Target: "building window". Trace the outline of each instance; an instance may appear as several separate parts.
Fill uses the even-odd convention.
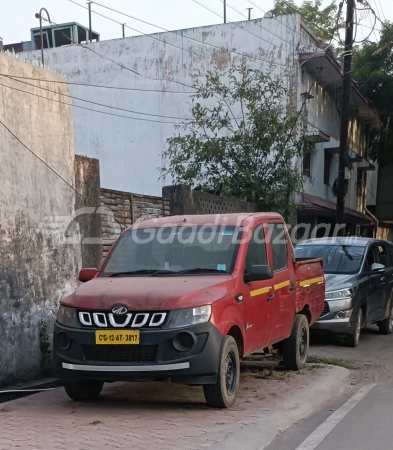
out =
[[[303,175],[308,176],[306,177],[311,177],[311,153],[310,153],[303,155]]]
[[[324,158],[324,184],[329,185],[330,177],[330,171],[332,156],[332,154],[326,150],[325,149]]]

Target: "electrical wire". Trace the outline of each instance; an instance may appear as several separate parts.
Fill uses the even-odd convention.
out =
[[[85,196],[78,191],[69,183],[57,172],[47,163],[41,158],[32,150],[17,136],[12,132],[10,128],[6,126],[2,120],[0,118],[0,123],[18,142],[27,150],[58,177],[68,186],[76,193],[82,197],[85,201],[87,200]]]
[[[94,1],[94,4],[117,13],[138,21],[148,25],[173,34],[192,41],[197,42],[203,45],[213,47],[221,50],[222,48],[216,45],[210,43],[204,42],[186,35],[180,34],[178,32],[170,30],[139,18],[127,14],[115,9]],[[252,55],[242,54],[238,52],[228,49],[227,52],[237,54],[241,56],[247,56],[254,59],[258,59],[265,62],[267,61],[253,56]],[[256,35],[241,27],[238,27],[241,29],[257,38],[270,44],[270,42],[264,39],[260,36]],[[73,3],[77,3],[73,0],[68,0]],[[283,50],[276,46],[275,47],[282,51]],[[147,36],[152,36],[144,33],[143,34]],[[240,14],[238,10],[234,11]]]
[[[207,7],[201,3],[196,0],[191,0],[195,3],[207,10],[213,14],[217,16],[221,19],[223,19],[223,17],[222,16],[211,9]]]
[[[172,31],[162,27],[143,20],[127,14],[104,5],[94,1],[93,3],[97,5],[110,10],[117,13],[133,19],[149,25],[155,27],[164,31],[173,33],[177,35],[180,35],[176,31]],[[244,15],[240,12],[234,8],[227,4],[227,6],[236,12],[237,14],[242,15],[247,19],[249,19]],[[195,40],[205,45],[207,45],[207,43],[185,36],[182,37],[186,37],[184,38]],[[258,24],[261,29],[267,31],[271,34],[270,30],[267,29]],[[254,35],[263,41],[270,43],[262,38],[262,37]],[[223,2],[223,0],[219,1]]]
[[[178,81],[167,79],[155,78],[149,77],[138,72],[108,57],[104,56],[96,51],[90,46],[86,46],[73,40],[67,35],[63,31],[62,34],[66,39],[72,43],[89,51],[95,54],[101,58],[117,65],[123,69],[131,72],[132,73],[142,77],[148,79],[155,81],[165,81],[181,85],[185,87],[192,88],[192,86],[186,84]],[[41,15],[42,20],[49,22],[52,25],[59,27],[59,24],[49,20]],[[84,8],[86,8],[82,5],[78,5]]]
[[[131,120],[144,121],[157,123],[164,124],[179,124],[179,122],[162,121],[151,119],[145,118],[141,118],[126,116],[105,111],[96,110],[91,108],[89,108],[71,103],[61,101],[56,99],[50,98],[34,93],[3,84],[1,86],[23,93],[28,94],[50,101],[62,104],[76,108],[83,109],[89,111],[107,115],[112,116],[123,118]],[[63,94],[58,94],[61,95]]]
[[[375,0],[375,5],[378,15],[383,16],[385,22],[386,22],[386,18],[384,14],[382,6],[380,2],[380,0],[376,1],[378,0]],[[381,10],[379,9],[378,4],[379,1],[379,3],[380,8],[381,6]],[[369,0],[367,1],[372,1],[370,0]],[[381,13],[382,10],[382,15]]]
[[[291,42],[285,40],[273,33],[269,29],[262,27],[262,25],[260,23],[256,22],[254,23],[259,26],[262,30],[266,31],[273,36],[274,36],[288,44],[291,44]],[[227,3],[226,2],[226,6],[234,11],[248,20],[248,17],[240,12],[238,10]],[[264,38],[258,37],[261,39],[270,44],[272,43],[268,41],[263,39]],[[224,4],[224,0],[218,0],[220,1]],[[249,30],[244,29],[244,31],[249,32]],[[274,47],[278,48],[278,47],[274,45]],[[250,32],[250,34],[254,34],[252,33]]]
[[[11,79],[16,82],[20,83],[52,93],[76,100],[88,103],[99,106],[121,111],[140,115],[156,117],[161,117],[166,119],[187,120],[187,118],[170,116],[155,114],[147,113],[121,108],[100,103],[81,98],[63,93],[58,92],[44,87],[32,84],[15,78],[11,75],[0,74],[2,76]]]
[[[192,88],[192,86],[177,81],[165,79],[156,79],[149,77],[143,75],[111,59],[107,58],[90,48],[74,41],[68,36],[63,33],[65,38],[66,38],[73,43],[86,49],[92,51],[102,58],[110,61],[120,66],[121,67],[145,78],[154,80],[159,81],[167,81],[175,83],[182,85],[186,87]],[[272,61],[261,58],[251,55],[247,53],[243,53],[237,52],[233,50],[225,49],[228,53],[250,58],[251,59],[263,62],[272,63]],[[184,51],[184,48],[175,45],[162,40],[155,37],[150,34],[144,33],[131,27],[127,26],[129,28],[140,33],[145,36],[163,43],[163,44],[173,46]],[[200,41],[186,36],[182,36],[195,41],[200,43],[217,49],[221,51],[223,48],[218,46]],[[85,9],[89,9],[72,0],[68,0],[71,2]],[[278,62],[273,63],[280,66],[287,67],[287,64],[283,64]],[[181,37],[178,33],[169,30],[167,31],[176,34]],[[42,16],[40,17],[47,21],[47,19]],[[103,17],[107,17],[101,14],[99,14]],[[259,36],[254,35],[259,39]],[[93,9],[92,11],[94,14],[95,12]],[[55,25],[59,26],[52,22]],[[238,27],[242,29],[244,28]]]
[[[90,87],[108,89],[129,91],[148,92],[160,93],[183,94],[193,94],[197,91],[178,91],[149,89],[135,88],[120,87],[94,84],[81,83],[65,81],[51,80],[43,78],[36,78],[13,75],[12,78],[19,79],[27,79],[33,81],[40,81],[49,83],[62,84]],[[0,75],[7,76],[11,76],[4,74],[0,73]]]
[[[285,0],[282,0],[283,3],[290,9],[296,13],[302,18],[304,22],[312,25],[322,31],[324,32],[327,30],[325,30],[320,26],[316,24],[316,23],[309,20],[304,19],[304,18],[299,10]],[[332,39],[341,44],[341,42],[336,38],[334,38],[334,34]],[[335,29],[334,32],[336,31]]]

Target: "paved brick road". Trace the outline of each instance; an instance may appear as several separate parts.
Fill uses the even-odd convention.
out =
[[[292,391],[309,382],[313,375],[309,372],[300,374],[282,372],[273,374],[274,379],[261,379],[259,375],[242,374],[242,387],[238,402],[232,410],[212,410],[205,406],[201,388],[181,386],[168,383],[109,384],[104,390],[101,399],[94,403],[75,403],[68,399],[62,388],[53,391],[42,393],[0,405],[0,450],[19,449],[53,450],[58,449],[87,450],[116,449],[182,450],[208,448],[213,446],[262,415],[270,414],[266,408],[282,408],[282,399],[289,396]]]

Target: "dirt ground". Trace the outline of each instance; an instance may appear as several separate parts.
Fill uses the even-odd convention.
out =
[[[353,367],[351,374],[353,381],[358,384],[363,383],[379,383],[388,382],[393,379],[393,334],[389,336],[384,335],[380,335],[376,326],[371,326],[361,333],[360,344],[357,348],[344,347],[339,339],[324,337],[313,337],[310,349],[310,356],[320,358],[329,363],[339,364],[349,362]]]
[[[310,367],[301,372],[272,371],[271,363],[251,362],[245,364],[242,369],[240,394],[235,406],[229,410],[212,410],[205,405],[202,389],[166,383],[119,383],[106,385],[101,399],[94,403],[75,403],[68,399],[62,388],[17,400],[0,405],[0,450],[7,450],[16,448],[43,450],[51,449],[94,450],[117,448],[185,450],[209,448],[220,449],[260,449],[280,431],[325,404],[336,389],[336,385],[347,378],[347,370],[340,368],[322,368]]]

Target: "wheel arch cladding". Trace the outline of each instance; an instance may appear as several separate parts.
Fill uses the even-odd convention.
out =
[[[235,340],[239,350],[239,354],[242,358],[244,354],[244,342],[243,335],[239,326],[235,325],[233,325],[228,331],[227,336],[232,336]]]

